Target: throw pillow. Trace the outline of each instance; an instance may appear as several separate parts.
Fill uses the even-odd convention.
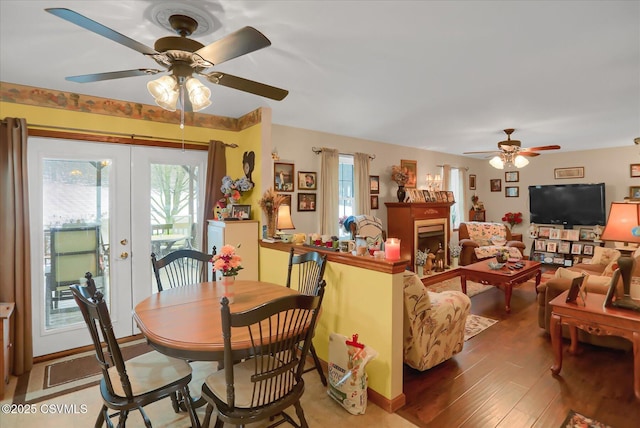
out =
[[[594,249],[594,251],[591,263],[596,264],[607,265],[613,261],[617,260],[621,255],[619,251],[613,248],[609,248],[597,246]]]
[[[506,240],[505,238],[501,236],[496,235],[491,238],[491,240],[492,244],[496,246],[503,246],[506,244]]]

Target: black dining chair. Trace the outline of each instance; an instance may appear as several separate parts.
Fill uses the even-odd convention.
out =
[[[159,259],[157,257],[155,253],[151,253],[151,261],[159,293],[166,288],[173,288],[207,281],[211,258],[217,253],[215,245],[212,249],[212,254],[207,254],[197,250],[189,249],[183,249],[174,251]],[[164,277],[164,284],[162,279]]]
[[[320,285],[323,280],[327,256],[314,251],[298,255],[294,254],[293,246],[290,250],[287,279],[286,285],[291,289],[292,281],[292,273],[294,264],[298,267],[297,272],[297,288],[300,293],[308,295],[317,295]],[[311,343],[309,352],[312,357],[314,362],[314,366],[305,369],[305,373],[316,369],[324,386],[327,386],[327,381],[313,343]]]
[[[91,336],[102,375],[100,386],[103,404],[95,424],[97,428],[105,423],[110,427],[114,427],[110,418],[119,416],[118,427],[124,427],[130,411],[135,409],[140,412],[146,427],[151,427],[151,422],[142,407],[168,397],[175,397],[177,393],[184,397],[190,397],[188,385],[192,378],[192,369],[186,361],[170,357],[155,351],[148,352],[137,357],[124,361],[120,348],[115,336],[108,309],[102,293],[97,290],[91,274],[86,273],[87,286],[76,284],[70,286],[73,296],[83,315]],[[200,423],[190,400],[184,400],[184,404],[189,415],[193,427],[199,427]],[[116,410],[114,414],[109,415],[108,409]]]
[[[239,426],[280,415],[288,422],[297,427],[308,427],[300,401],[304,388],[303,374],[305,360],[315,327],[324,292],[324,282],[316,295],[295,295],[283,297],[242,312],[231,313],[227,297],[221,300],[221,315],[224,344],[224,370],[213,373],[206,378],[202,388],[202,396],[207,403],[203,425],[208,427],[214,408],[218,411],[215,428],[222,428],[225,422]],[[231,334],[244,336],[250,344],[250,357],[234,365],[238,359],[231,346]],[[300,422],[299,426],[284,410],[293,405]]]

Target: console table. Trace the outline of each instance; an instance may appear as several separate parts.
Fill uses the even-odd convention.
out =
[[[633,345],[634,371],[633,375],[634,383],[634,392],[636,399],[640,400],[640,313],[629,310],[611,307],[603,308],[605,295],[594,293],[589,293],[583,306],[574,302],[566,303],[567,290],[550,301],[552,312],[550,322],[550,332],[555,361],[551,368],[553,374],[559,374],[562,367],[562,325],[569,325],[571,342],[569,352],[574,355],[578,354],[578,346],[577,329],[579,328],[591,334],[600,335],[621,336],[631,341]]]

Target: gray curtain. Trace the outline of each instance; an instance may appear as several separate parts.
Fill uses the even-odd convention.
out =
[[[321,234],[338,235],[338,219],[339,193],[338,182],[339,160],[339,154],[336,149],[322,148],[321,159],[321,190],[322,198],[320,226]]]
[[[32,369],[33,360],[32,331],[30,248],[29,211],[28,197],[27,164],[27,124],[25,119],[7,118],[2,119],[0,141],[0,204],[3,208],[0,217],[0,285],[0,302],[15,302],[15,308],[11,322],[12,331],[10,333],[13,345],[13,374],[20,375]]]
[[[203,229],[203,242],[202,247],[203,251],[209,254],[212,249],[208,247],[208,224],[207,219],[215,219],[214,211],[216,202],[224,197],[221,189],[222,179],[226,174],[226,145],[221,141],[211,140],[208,151],[207,174],[205,185],[205,197]]]
[[[360,153],[354,153],[354,188],[355,200],[354,213],[362,215],[370,215],[371,211],[370,206],[370,189],[369,184],[370,158],[368,154]]]

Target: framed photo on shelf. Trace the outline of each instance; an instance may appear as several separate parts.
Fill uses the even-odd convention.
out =
[[[571,267],[573,264],[573,260],[569,259],[565,259],[564,262],[564,266],[569,267]]]
[[[517,186],[505,186],[505,197],[519,197],[519,187]]]
[[[501,183],[501,179],[490,179],[490,188],[491,192],[500,192],[502,189]]]
[[[570,254],[570,242],[565,241],[561,241],[558,246],[558,253],[566,254]]]
[[[546,226],[540,226],[538,230],[538,236],[541,238],[549,238],[551,230],[555,229],[554,227]]]
[[[593,241],[595,238],[595,234],[592,228],[580,228],[579,231],[579,240],[589,241]]]
[[[251,209],[251,205],[232,205],[231,208],[231,218],[241,220],[246,220],[250,219]]]
[[[417,160],[401,160],[400,164],[401,168],[408,176],[408,180],[404,187],[408,188],[415,188],[417,183]]]
[[[536,251],[545,251],[546,249],[546,241],[538,239],[535,241],[535,245],[534,247]]]
[[[379,209],[379,204],[378,195],[370,195],[370,208],[373,209]]]
[[[455,198],[454,193],[453,191],[446,191],[447,197],[447,202],[455,202]]]
[[[640,186],[630,186],[630,188],[629,195],[631,200],[640,200]]]
[[[316,193],[298,193],[298,211],[302,212],[309,211],[316,211]]]
[[[640,164],[630,164],[630,176],[633,177],[640,177]]]
[[[379,194],[379,177],[380,176],[377,175],[373,176],[369,176],[370,189],[370,193],[371,195],[375,195]]]
[[[577,241],[580,239],[579,234],[579,230],[575,229],[569,229],[564,231],[566,231],[566,239],[565,237],[561,238],[564,239],[572,241]]]
[[[476,175],[474,174],[470,174],[469,177],[469,190],[476,190]]]
[[[594,245],[586,244],[584,245],[583,246],[583,251],[582,251],[584,255],[588,255],[592,256],[594,252]]]
[[[555,242],[547,242],[546,251],[551,253],[555,253],[557,250],[557,243]]]
[[[298,190],[317,190],[317,172],[298,171]]]
[[[562,230],[558,229],[554,228],[549,231],[549,239],[560,239],[561,231]]]
[[[554,257],[553,259],[553,263],[556,264],[563,265],[564,263],[564,258],[562,257]]]
[[[554,168],[554,179],[567,179],[584,178],[584,167],[570,167],[566,168]]]
[[[573,243],[571,246],[571,254],[581,254],[582,252],[582,244],[577,243]]]
[[[274,189],[279,192],[292,192],[295,190],[294,181],[294,164],[290,163],[274,163]]]
[[[519,171],[507,171],[509,172],[505,172],[505,182],[518,182],[519,180]]]

